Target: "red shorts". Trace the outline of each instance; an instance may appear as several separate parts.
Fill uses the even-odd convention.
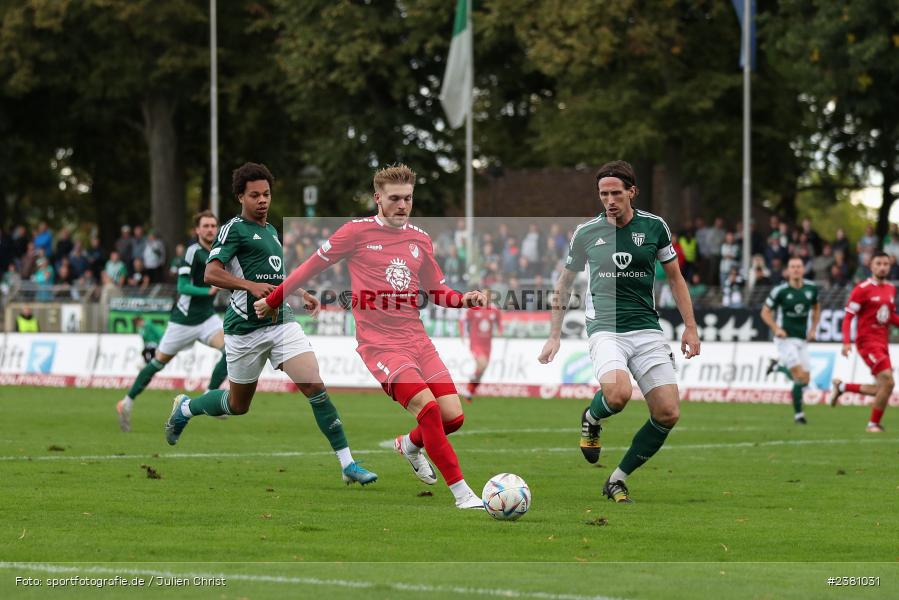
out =
[[[856,344],[859,354],[865,363],[871,370],[872,375],[876,376],[879,373],[888,370],[892,370],[888,345],[878,342],[869,342],[861,341]]]
[[[483,358],[489,361],[491,353],[491,341],[489,340],[485,342],[477,342],[471,341],[470,347],[472,354],[477,358]]]
[[[369,370],[382,386],[386,393],[405,408],[413,396],[425,389],[430,389],[435,398],[458,393],[448,370],[430,339],[410,339],[404,346],[385,347],[373,344],[361,345],[357,348],[357,352]]]

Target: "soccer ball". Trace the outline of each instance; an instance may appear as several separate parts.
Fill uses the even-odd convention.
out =
[[[525,481],[517,475],[508,473],[501,473],[491,478],[484,487],[482,494],[482,498],[486,512],[496,519],[501,520],[517,520],[527,512],[531,503],[531,492]]]

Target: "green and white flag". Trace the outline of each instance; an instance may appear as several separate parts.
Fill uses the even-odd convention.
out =
[[[472,29],[469,11],[469,0],[457,0],[457,5],[453,31],[453,35],[440,95],[440,100],[446,113],[449,124],[452,128],[458,128],[463,124],[466,116],[471,109],[473,80],[473,42]]]

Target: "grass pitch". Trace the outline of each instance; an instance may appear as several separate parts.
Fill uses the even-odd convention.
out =
[[[147,391],[136,403],[131,434],[118,431],[114,406],[120,391],[0,387],[0,597],[144,597],[277,598],[327,595],[331,598],[499,597],[580,600],[588,598],[825,598],[899,597],[899,428],[887,412],[885,435],[864,433],[868,409],[809,407],[807,427],[794,425],[788,406],[683,404],[681,419],[662,451],[628,480],[636,505],[615,505],[600,496],[601,486],[648,415],[644,403],[636,401],[605,425],[600,466],[586,464],[576,446],[583,400],[480,399],[466,409],[466,426],[451,437],[468,481],[476,491],[496,472],[514,472],[528,481],[534,497],[530,512],[518,522],[498,522],[483,513],[456,510],[442,481],[431,487],[419,483],[404,460],[392,453],[392,437],[413,425],[413,419],[381,394],[334,394],[355,456],[381,477],[375,485],[346,487],[341,481],[338,463],[316,427],[306,400],[294,394],[259,394],[249,415],[222,420],[194,418],[175,448],[166,445],[161,427],[170,410],[170,394]],[[145,580],[137,587],[75,585],[49,589],[50,579],[72,578]],[[827,585],[828,577],[878,577],[878,585]],[[34,577],[42,586],[26,586],[15,577]],[[225,578],[224,586],[206,580]]]

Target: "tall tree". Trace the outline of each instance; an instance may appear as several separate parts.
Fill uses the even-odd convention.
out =
[[[22,96],[32,93],[60,94],[70,99],[68,110],[89,120],[83,123],[83,129],[113,121],[113,126],[97,144],[90,144],[78,136],[78,156],[103,173],[103,164],[89,158],[109,154],[102,146],[119,136],[139,135],[143,139],[149,161],[150,208],[153,227],[170,246],[182,238],[184,227],[184,172],[180,163],[178,110],[192,101],[206,79],[204,68],[208,63],[205,3],[194,0],[84,0],[77,2],[58,2],[51,0],[28,0],[4,12],[0,48],[8,92]],[[80,128],[64,115],[46,115],[61,128],[76,131]]]
[[[850,3],[836,3],[823,0],[783,0],[766,24],[767,39],[774,51],[776,68],[785,76],[796,82],[803,91],[800,99],[817,128],[817,133],[809,138],[804,146],[822,173],[837,172],[837,176],[829,178],[831,185],[844,179],[847,171],[858,177],[876,172],[882,175],[881,194],[882,202],[878,212],[877,232],[881,240],[889,228],[889,212],[897,197],[891,190],[899,181],[899,79],[899,13],[894,2],[881,2],[877,0],[856,0]]]
[[[422,212],[441,215],[447,205],[460,206],[464,149],[463,130],[448,130],[438,98],[453,26],[454,4],[441,0],[355,2],[348,0],[310,0],[302,3],[277,0],[277,16],[279,60],[286,72],[280,98],[301,134],[303,163],[318,166],[324,173],[326,209],[333,211],[363,211],[356,198],[369,193],[372,168],[392,162],[406,162],[415,167],[423,184],[415,193]],[[508,22],[497,19],[489,4],[477,4],[473,16],[475,31],[475,156],[486,165],[531,166],[542,162],[533,144],[529,143],[530,97],[547,86],[546,78],[531,67]]]
[[[551,164],[596,163],[619,157],[665,166],[669,186],[679,196],[682,186],[693,185],[701,191],[705,207],[714,207],[718,214],[739,215],[741,148],[742,78],[737,68],[740,31],[730,3],[712,0],[587,2],[562,3],[548,0],[525,4],[511,0],[498,0],[491,5],[514,29],[534,68],[554,80],[554,93],[536,97],[532,107],[536,124],[534,142]],[[760,53],[763,67],[754,76],[753,152],[756,159],[754,173],[757,197],[789,198],[795,190],[796,179],[801,170],[790,147],[802,125],[796,115],[796,96],[791,86],[776,73],[764,69],[764,53]]]

